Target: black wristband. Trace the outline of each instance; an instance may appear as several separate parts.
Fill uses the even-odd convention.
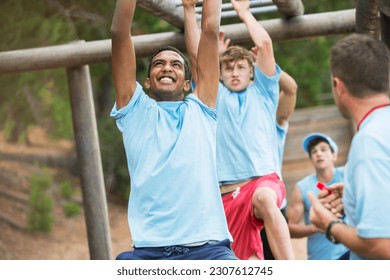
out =
[[[344,224],[346,223],[342,220],[334,220],[330,222],[326,229],[325,234],[326,238],[330,241],[335,244],[339,244],[339,240],[338,242],[331,233],[331,231],[332,227],[336,224]]]

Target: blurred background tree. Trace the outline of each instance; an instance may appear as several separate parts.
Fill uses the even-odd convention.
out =
[[[110,28],[115,2],[111,0],[44,0],[40,1],[18,0],[1,0],[0,6],[0,52],[5,51],[63,44],[78,40],[92,41],[110,39]],[[45,71],[0,75],[0,130],[5,140],[22,144],[26,142],[27,131],[32,126],[38,125],[44,128],[53,139],[74,139],[65,68]],[[329,104],[333,104],[329,79],[328,55],[330,47],[338,37],[330,36],[274,43],[275,54],[278,64],[295,78],[299,87],[297,108]],[[121,136],[109,114],[114,102],[114,91],[112,83],[110,63],[90,65],[98,127],[106,188],[110,192],[118,193],[126,199],[129,192],[129,176]],[[179,30],[168,23],[149,13],[138,8],[135,16],[133,34],[137,35]],[[325,12],[355,8],[355,0],[336,1],[316,0],[303,0],[306,14]],[[146,75],[147,59],[140,59],[137,63],[138,80],[143,81]],[[257,16],[258,20],[280,17],[279,13]]]

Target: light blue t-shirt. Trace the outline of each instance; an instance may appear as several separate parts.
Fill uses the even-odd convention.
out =
[[[343,194],[343,203],[347,219],[347,224],[357,229],[358,236],[365,238],[390,238],[390,129],[390,106],[374,110],[361,124],[359,130],[355,135],[352,141],[348,156],[346,168],[346,185]],[[366,259],[351,251],[350,259]]]
[[[276,164],[277,168],[277,173],[282,180],[282,173],[283,159],[285,143],[289,125],[288,121],[284,127],[283,127],[276,123],[277,141],[277,160]],[[287,207],[287,201],[286,196],[283,200],[282,204],[279,209],[283,209]]]
[[[349,250],[343,245],[341,244],[334,244],[327,239],[324,233],[317,232],[307,237],[307,255],[309,260],[335,260],[339,258]],[[306,225],[310,225],[309,213],[311,205],[310,201],[307,197],[307,193],[311,192],[317,195],[320,191],[316,186],[318,179],[315,173],[310,175],[299,181],[298,180],[297,187],[300,189],[304,204],[304,220]],[[344,167],[338,167],[334,169],[333,179],[329,182],[324,182],[327,186],[335,183],[344,181]]]
[[[287,133],[289,127],[289,123],[287,122],[285,127],[281,127],[278,123],[276,123],[277,141],[277,160],[276,164],[277,168],[277,172],[280,178],[282,178],[282,170],[283,160],[284,150]]]
[[[216,122],[216,111],[202,103],[194,94],[189,94],[184,101],[170,102],[157,102],[146,95],[138,83],[133,96],[127,105],[119,110],[114,106],[110,115],[116,119],[117,127],[122,133],[131,181],[131,190],[128,209],[128,221],[135,247],[155,247],[193,243],[211,240],[217,240],[232,239],[228,229],[220,195],[216,169],[215,144]]]
[[[281,71],[278,65],[276,65],[276,74],[271,77],[267,76],[254,66],[254,82],[243,91],[239,92],[233,92],[220,83],[217,104],[218,125],[217,126],[217,168],[220,184],[243,181],[250,178],[266,175],[277,171],[277,153],[276,118],[276,114],[279,98],[279,80]]]

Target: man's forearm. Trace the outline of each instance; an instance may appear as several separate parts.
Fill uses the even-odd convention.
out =
[[[196,16],[195,5],[195,1],[183,0],[184,15],[185,23],[185,40],[186,48],[189,58],[191,65],[192,78],[197,83],[197,57],[198,47],[200,39],[200,33]]]

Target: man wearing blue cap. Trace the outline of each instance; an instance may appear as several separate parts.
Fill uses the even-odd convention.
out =
[[[341,184],[344,180],[344,167],[335,167],[334,164],[337,158],[338,148],[336,143],[327,135],[320,133],[311,133],[304,138],[303,143],[303,149],[307,152],[316,172],[298,181],[293,191],[292,197],[288,211],[288,221],[291,238],[300,238],[307,237],[307,256],[309,260],[321,260],[348,259],[349,255],[349,251],[344,245],[331,243],[319,229],[310,223],[309,214],[311,204],[306,195],[309,191],[317,194],[321,191],[315,186],[320,182],[326,185]],[[303,217],[305,223],[301,222]]]

